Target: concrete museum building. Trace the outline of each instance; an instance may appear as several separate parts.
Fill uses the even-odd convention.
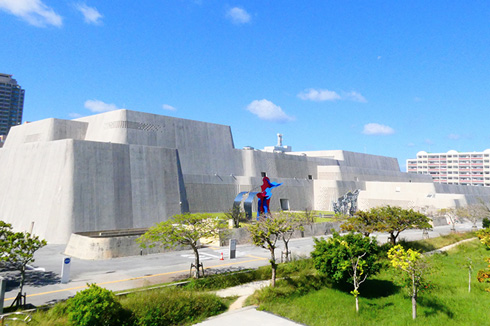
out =
[[[349,191],[359,189],[358,208],[363,209],[386,204],[417,208],[426,207],[439,208],[462,205],[490,198],[490,188],[434,183],[430,175],[404,173],[400,171],[397,159],[393,158],[338,150],[307,152],[294,152],[287,146],[275,146],[272,150],[240,149],[235,149],[230,126],[220,125],[126,110],[118,110],[72,120],[48,119],[12,127],[0,154],[0,218],[14,226],[18,230],[30,230],[34,221],[34,233],[52,243],[66,243],[73,232],[145,228],[181,212],[210,212],[229,211],[238,193],[258,189],[264,175],[284,185],[274,189],[270,205],[272,210],[332,210],[332,203]]]

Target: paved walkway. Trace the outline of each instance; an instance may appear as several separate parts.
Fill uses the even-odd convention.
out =
[[[250,306],[237,310],[229,311],[218,316],[210,318],[203,322],[195,325],[204,326],[248,326],[252,325],[257,326],[261,325],[274,326],[294,326],[303,325],[265,311],[257,311],[255,306]]]

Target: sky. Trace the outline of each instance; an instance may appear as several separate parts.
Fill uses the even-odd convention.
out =
[[[121,108],[231,126],[235,147],[253,146],[258,149],[277,144],[277,133],[283,134],[283,144],[292,146],[293,151],[333,150],[338,149],[397,158],[403,172],[406,168],[406,159],[415,158],[418,151],[446,152],[452,149],[463,152],[482,151],[490,147],[489,117],[490,89],[490,1],[386,1],[198,0],[146,0],[140,1],[0,0],[0,73],[12,74],[26,92],[23,121],[34,121],[50,118],[71,119]]]

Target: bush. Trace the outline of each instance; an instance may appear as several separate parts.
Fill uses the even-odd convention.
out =
[[[113,292],[100,287],[95,284],[89,284],[89,288],[78,293],[72,298],[68,300],[65,307],[60,306],[58,313],[63,313],[65,310],[68,314],[68,319],[72,325],[83,326],[116,326],[129,324],[130,314],[123,309],[121,305],[117,300]]]
[[[486,217],[484,217],[482,221],[482,224],[483,228],[490,228],[490,219]]]
[[[376,240],[359,234],[350,233],[342,236],[335,232],[332,237],[327,240],[314,238],[314,249],[311,253],[315,268],[322,274],[337,282],[342,281],[346,281],[350,282],[352,278],[350,274],[351,259],[362,257],[362,268],[364,275],[373,275],[380,271],[381,265],[378,261],[378,255],[379,249]]]
[[[150,291],[137,293],[130,295],[122,301],[123,306],[129,308],[133,311],[134,319],[134,325],[143,326],[176,325],[190,324],[198,322],[210,316],[216,315],[227,309],[225,305],[215,294],[209,294],[199,293],[173,288],[167,289]]]

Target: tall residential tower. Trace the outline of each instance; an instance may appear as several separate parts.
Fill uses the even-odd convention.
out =
[[[12,78],[12,75],[0,73],[0,136],[5,135],[9,132],[11,126],[19,125],[22,121],[22,117],[25,91],[18,85],[16,80]]]

